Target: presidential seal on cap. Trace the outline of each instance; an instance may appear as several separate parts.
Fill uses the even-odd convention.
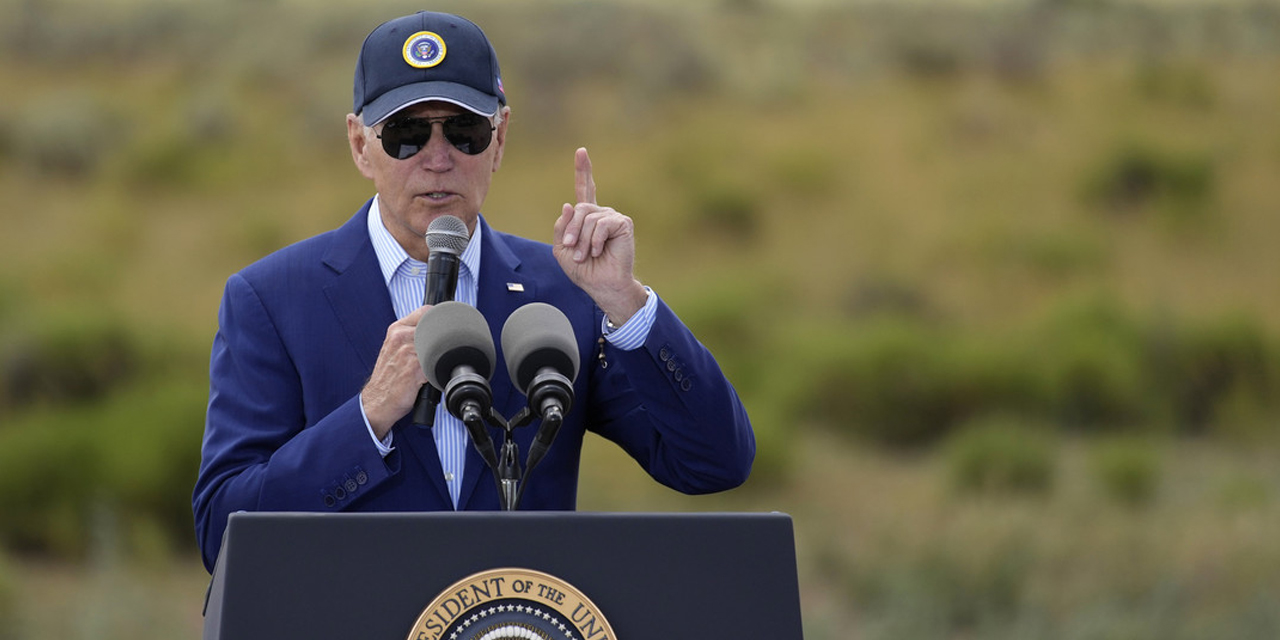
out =
[[[414,34],[405,41],[403,52],[405,61],[416,68],[428,68],[436,66],[444,59],[446,52],[446,44],[438,34],[427,31],[423,31]]]
[[[431,12],[418,13],[394,19],[378,26],[364,40],[355,70],[353,112],[362,116],[365,125],[372,126],[405,107],[427,101],[450,102],[480,115],[493,116],[506,103],[496,52],[481,29],[469,20],[450,14]]]

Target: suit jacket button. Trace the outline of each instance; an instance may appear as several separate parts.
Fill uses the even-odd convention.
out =
[[[677,363],[673,360],[668,360],[666,366],[667,370],[671,372],[675,371],[677,367]]]
[[[331,508],[335,506],[337,501],[333,495],[325,493],[323,497],[323,501],[326,507],[330,507]]]
[[[665,347],[661,348],[659,353],[659,357],[661,361],[666,362],[670,359],[671,355],[669,349]]]
[[[678,382],[682,381],[684,378],[683,369],[676,369],[673,375],[674,379]]]
[[[349,478],[344,482],[344,487],[348,494],[353,493],[357,490],[358,486],[357,481],[353,479]]]
[[[692,385],[691,383],[691,379],[685,378],[681,383],[681,389],[685,391],[689,391]]]
[[[347,496],[346,491],[340,486],[334,488],[333,495],[338,500],[344,500]]]
[[[365,471],[361,470],[356,474],[355,481],[360,485],[365,485],[368,481],[368,476]]]

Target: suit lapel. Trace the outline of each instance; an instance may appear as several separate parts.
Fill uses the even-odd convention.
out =
[[[335,274],[335,278],[323,287],[326,298],[366,371],[372,371],[389,325],[395,321],[394,310],[367,229],[368,202],[349,222],[334,231],[335,237],[322,260]]]
[[[367,220],[369,202],[364,207],[347,223],[334,232],[335,237],[323,261],[337,276],[323,289],[332,309],[367,373],[372,373],[388,328],[396,319],[390,296],[368,233]],[[445,505],[451,503],[442,468],[431,431],[411,425],[411,417],[406,417],[397,423],[397,446],[404,443],[425,469]]]

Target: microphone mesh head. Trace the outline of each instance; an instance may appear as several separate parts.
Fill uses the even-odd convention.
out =
[[[459,218],[449,215],[445,215],[435,219],[429,224],[425,239],[430,252],[440,251],[456,255],[460,255],[465,249],[469,242],[469,234],[466,224]]]
[[[494,342],[487,323],[479,310],[464,303],[453,301],[446,301],[432,307],[425,312],[415,330],[415,347],[420,364],[430,384],[442,391],[457,366],[468,365],[487,380],[492,376],[496,354]]]
[[[524,305],[512,313],[504,325],[501,335],[501,343],[508,370],[512,380],[521,391],[526,391],[540,368],[551,367],[571,381],[575,380],[579,367],[579,353],[573,328],[567,317],[557,308],[548,304],[536,302]]]

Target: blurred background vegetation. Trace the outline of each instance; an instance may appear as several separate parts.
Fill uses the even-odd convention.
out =
[[[195,556],[189,498],[199,458],[210,342],[224,278],[269,251],[343,223],[372,192],[350,164],[343,128],[358,43],[380,21],[422,8],[460,12],[483,26],[497,46],[514,115],[507,154],[484,211],[498,228],[547,240],[560,203],[572,198],[572,149],[590,147],[601,199],[637,220],[640,271],[716,354],[748,404],[761,446],[754,475],[745,488],[716,497],[684,498],[655,485],[610,445],[589,441],[580,508],[604,510],[782,510],[795,516],[806,638],[1277,638],[1280,630],[1280,228],[1280,3],[1268,0],[821,1],[401,2],[3,0],[0,12],[0,478],[0,638],[197,638],[207,577]]]

